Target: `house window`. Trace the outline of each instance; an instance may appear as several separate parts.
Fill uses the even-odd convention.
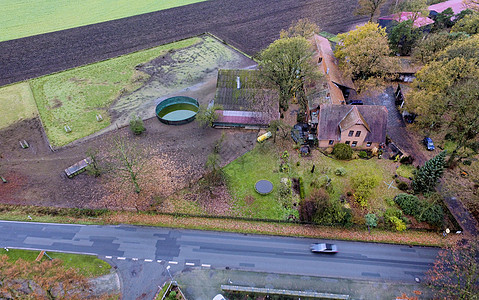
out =
[[[353,141],[352,145],[350,146],[352,147],[356,147],[357,145],[357,141]]]
[[[351,137],[354,135],[354,131],[350,130],[352,131],[349,131],[348,136]]]
[[[345,143],[346,145],[350,145],[350,141],[346,141]]]
[[[335,140],[329,140],[329,145],[333,145],[334,141]]]
[[[361,133],[361,131],[357,131],[355,135],[355,137],[360,137]]]
[[[367,142],[366,146],[369,147],[372,145],[372,142]]]

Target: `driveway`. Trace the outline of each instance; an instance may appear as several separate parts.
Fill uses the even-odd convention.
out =
[[[422,152],[420,148],[421,144],[413,138],[411,134],[407,131],[405,122],[395,104],[394,92],[396,87],[392,86],[388,86],[384,91],[378,92],[367,96],[363,96],[362,100],[365,105],[383,105],[388,109],[387,126],[387,134],[396,145],[406,154],[411,155],[415,158],[414,165],[417,166],[422,166],[428,159]]]

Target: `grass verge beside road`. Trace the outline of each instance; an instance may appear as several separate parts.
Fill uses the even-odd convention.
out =
[[[110,273],[111,266],[104,261],[90,255],[84,255],[63,253],[51,252],[47,252],[47,255],[54,259],[62,260],[63,265],[66,269],[73,268],[77,269],[81,274],[87,277],[95,277],[108,274]],[[15,261],[20,258],[26,261],[34,261],[41,251],[39,251],[12,249],[6,250],[2,248],[0,251],[0,255],[7,255],[11,261]],[[41,259],[49,259],[46,255]]]
[[[17,0],[4,0],[2,3],[2,12],[0,20],[0,28],[2,28],[0,35],[0,42],[13,39],[66,29],[113,20],[146,13],[158,11],[204,1],[206,0],[164,0],[160,1],[150,0],[138,0],[134,1],[122,0],[96,0],[70,1],[40,0],[33,1]]]
[[[310,226],[291,223],[283,223],[263,222],[215,218],[187,217],[178,217],[173,215],[112,211],[99,215],[94,218],[69,216],[65,214],[61,215],[43,214],[39,212],[34,213],[35,207],[0,205],[0,220],[28,221],[28,214],[37,222],[66,223],[111,225],[124,224],[178,228],[258,234],[285,236],[305,237],[321,239],[332,239],[371,242],[444,247],[442,246],[452,245],[464,236],[451,234],[444,238],[440,233],[421,231],[414,231],[396,232],[374,229],[369,234],[366,228],[362,229],[356,228],[341,228],[322,226]]]

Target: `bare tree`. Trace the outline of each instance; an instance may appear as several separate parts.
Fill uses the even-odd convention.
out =
[[[113,141],[113,147],[110,159],[110,168],[117,176],[121,177],[123,181],[131,183],[134,187],[135,192],[139,194],[141,190],[139,182],[139,177],[145,164],[146,160],[145,154],[136,143],[131,143],[123,138],[115,138]]]
[[[359,0],[358,2],[358,6],[355,11],[354,14],[362,16],[368,16],[369,18],[369,22],[373,22],[373,19],[379,14],[380,10],[380,9],[386,2],[386,0]]]

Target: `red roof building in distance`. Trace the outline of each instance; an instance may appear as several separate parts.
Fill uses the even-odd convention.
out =
[[[452,9],[455,15],[459,14],[459,13],[468,8],[464,4],[463,0],[452,0],[444,2],[443,2],[432,5],[428,7],[429,11],[433,14],[441,13],[442,12],[448,8]]]
[[[400,23],[415,18],[413,25],[413,26],[417,28],[426,26],[434,23],[435,22],[431,19],[427,17],[417,16],[417,14],[416,13],[408,12],[402,12],[395,14],[386,16],[378,18],[378,21],[379,25],[383,27],[387,27],[391,21],[396,21]]]

